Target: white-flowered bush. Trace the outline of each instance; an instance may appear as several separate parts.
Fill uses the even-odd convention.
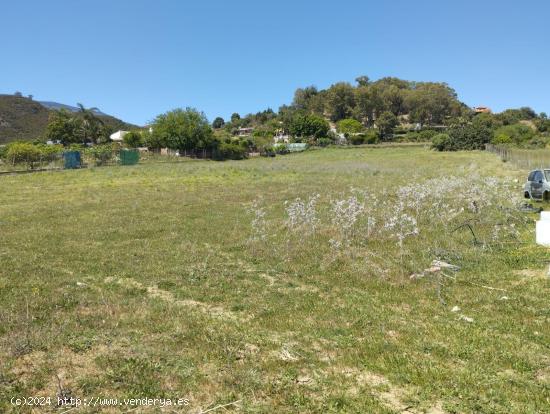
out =
[[[291,202],[285,201],[285,209],[287,216],[286,224],[288,229],[291,231],[302,231],[308,234],[314,233],[319,221],[316,210],[316,205],[320,195],[318,194],[313,194],[306,202],[300,198],[297,198]]]
[[[452,242],[465,244],[471,241],[473,245],[484,247],[516,239],[520,236],[519,228],[524,219],[517,207],[521,202],[521,194],[502,179],[473,176],[457,177],[446,176],[421,182],[411,181],[405,185],[376,190],[369,188],[350,188],[348,192],[338,194],[314,194],[306,199],[299,198],[284,202],[284,217],[272,217],[274,224],[273,229],[281,229],[281,224],[286,231],[273,235],[278,242],[295,240],[300,243],[285,244],[286,248],[298,249],[310,239],[315,245],[315,249],[330,255],[353,252],[353,257],[364,257],[366,262],[373,263],[373,257],[403,264],[403,258],[422,254],[429,249],[434,249],[443,244],[448,245]],[[266,212],[260,205],[253,204],[252,240],[266,240]]]

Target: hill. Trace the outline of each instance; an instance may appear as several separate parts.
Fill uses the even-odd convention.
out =
[[[52,111],[65,107],[71,108],[70,106],[51,102],[51,104],[57,104],[48,109],[43,103],[24,97],[20,97],[12,95],[0,95],[0,144],[4,144],[16,140],[33,140],[41,138],[47,125],[49,116]],[[125,129],[125,130],[139,128],[136,125],[130,124],[112,116],[103,114],[97,114],[105,123],[105,124],[114,130]]]
[[[75,112],[75,113],[79,111],[79,108],[74,106],[64,104],[56,102],[50,101],[38,101],[40,104],[48,109],[52,110],[56,110],[65,109],[71,112]],[[93,112],[98,115],[107,116],[109,115],[98,110],[95,110],[91,112]]]

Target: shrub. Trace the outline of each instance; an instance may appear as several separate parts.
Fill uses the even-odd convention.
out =
[[[46,145],[42,144],[38,146],[37,147],[41,153],[41,157],[43,161],[52,162],[60,158],[61,155],[63,151],[63,146],[61,145]]]
[[[310,137],[317,138],[326,137],[329,131],[330,127],[327,121],[323,118],[319,116],[311,114],[305,114],[297,113],[292,119],[289,126],[289,133],[298,139],[295,140],[300,143],[301,138]]]
[[[432,147],[441,151],[472,150],[477,150],[484,149],[485,144],[491,142],[493,135],[493,131],[489,128],[485,126],[477,124],[466,124],[464,125],[456,125],[448,129],[448,134],[439,134],[433,137],[432,142]],[[448,139],[439,135],[447,135]]]
[[[349,142],[353,145],[370,144],[375,144],[379,142],[379,135],[376,131],[371,129],[364,133],[359,134],[355,134],[351,136],[348,138]]]
[[[247,150],[242,146],[238,144],[222,142],[214,152],[214,159],[219,160],[231,159],[234,160],[239,160],[247,158]]]
[[[277,144],[273,146],[273,150],[274,150],[276,154],[278,154],[282,155],[287,154],[290,152],[286,144]]]
[[[495,139],[492,140],[493,143],[498,143],[494,141],[498,136],[500,140],[507,140],[504,136],[508,137],[508,142],[515,143],[513,144],[520,145],[525,144],[536,136],[535,131],[531,127],[517,123],[519,124],[508,125],[498,128],[495,132]]]
[[[356,134],[358,135],[353,135],[348,138],[349,142],[353,145],[360,145],[364,143],[365,141],[365,134]]]
[[[86,152],[94,159],[96,166],[100,166],[105,164],[113,158],[113,147],[110,145],[98,145],[88,148]]]
[[[364,134],[365,137],[364,142],[367,144],[375,144],[379,142],[379,135],[376,131],[371,129]]]
[[[15,142],[8,145],[8,148],[6,154],[6,159],[14,165],[18,163],[26,163],[29,168],[33,169],[35,163],[40,161],[42,154],[39,148],[31,143],[23,142]]]
[[[431,141],[434,136],[438,135],[438,133],[434,130],[428,129],[427,129],[419,131],[417,137],[417,141],[421,141],[422,142],[427,141]]]
[[[265,146],[261,154],[262,156],[269,157],[275,157],[276,155],[275,148],[274,150],[273,146]]]
[[[436,149],[439,151],[447,151],[452,150],[452,144],[450,140],[450,138],[448,134],[441,133],[432,137],[432,148]]]
[[[321,138],[317,140],[317,145],[322,146],[320,147],[325,147],[329,145],[333,144],[333,140],[329,138]]]
[[[540,136],[535,136],[535,137],[531,139],[524,144],[525,147],[530,148],[545,148],[548,140]]]
[[[354,119],[345,119],[338,121],[337,126],[337,128],[338,132],[346,134],[353,134],[362,132],[364,128],[362,124],[358,121]]]
[[[142,135],[139,131],[130,131],[124,135],[123,140],[126,145],[130,148],[137,148],[144,145],[144,139]]]
[[[512,142],[511,136],[501,133],[499,134],[498,134],[493,138],[491,142],[494,144],[511,144]]]
[[[405,133],[405,134],[398,137],[398,141],[403,142],[418,142],[420,137],[419,133],[414,131],[409,131]]]

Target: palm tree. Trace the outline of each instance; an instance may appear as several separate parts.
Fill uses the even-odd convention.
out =
[[[85,144],[89,138],[92,143],[97,143],[104,125],[104,121],[100,118],[95,115],[99,108],[94,107],[90,108],[85,108],[81,103],[77,103],[78,108],[83,120],[82,125],[82,129],[84,142]]]

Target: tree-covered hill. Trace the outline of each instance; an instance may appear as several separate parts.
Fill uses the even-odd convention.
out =
[[[47,108],[40,103],[29,98],[15,95],[0,95],[0,144],[18,140],[27,140],[32,141],[43,137],[49,118],[53,111]],[[117,118],[107,115],[99,115],[105,125],[114,131],[121,129],[126,130],[138,128],[136,126],[125,122]]]

